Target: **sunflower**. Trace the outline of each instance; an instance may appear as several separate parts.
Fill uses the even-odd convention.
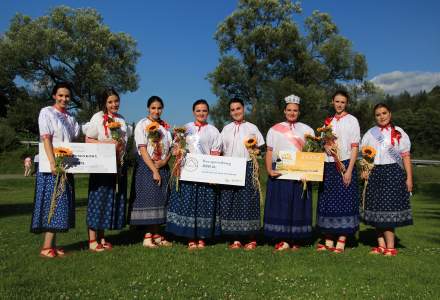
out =
[[[53,150],[55,156],[58,157],[72,156],[73,154],[72,150],[68,148],[62,147],[55,147]]]
[[[369,146],[363,146],[361,152],[362,150],[362,156],[365,157],[370,158],[370,159],[374,158],[376,154],[376,150],[373,147]]]
[[[177,134],[178,134],[182,135],[186,133],[186,128],[184,127],[175,127],[174,129],[174,133]]]
[[[121,127],[121,123],[116,121],[115,121],[108,123],[107,127],[110,129],[119,129]]]
[[[246,148],[250,148],[254,147],[257,143],[257,142],[256,138],[253,137],[246,139],[244,142]]]
[[[155,122],[150,123],[146,128],[146,130],[148,133],[152,133],[158,131],[160,126],[159,123]]]

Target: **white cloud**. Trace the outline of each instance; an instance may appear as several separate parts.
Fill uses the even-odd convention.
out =
[[[395,72],[386,73],[378,75],[371,79],[374,84],[383,89],[385,93],[394,95],[399,94],[405,91],[409,92],[410,94],[414,94],[424,90],[428,92],[435,86],[440,84],[440,72],[409,72],[393,71]]]

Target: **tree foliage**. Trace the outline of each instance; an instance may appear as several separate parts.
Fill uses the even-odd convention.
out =
[[[303,35],[293,17],[301,11],[300,5],[286,0],[240,0],[237,9],[218,26],[215,36],[220,52],[219,64],[213,72],[207,75],[213,91],[220,98],[212,111],[211,116],[217,126],[222,127],[229,118],[227,103],[231,97],[236,96],[244,100],[248,109],[248,119],[256,124],[262,131],[266,131],[272,124],[282,118],[282,99],[293,92],[304,100],[302,107],[302,119],[314,126],[318,125],[327,113],[329,91],[345,82],[361,82],[366,75],[367,69],[365,57],[352,49],[351,41],[338,34],[338,29],[328,14],[316,11],[306,19],[304,25],[305,32]]]
[[[10,95],[15,86],[14,80],[21,77],[31,88],[33,93],[40,93],[50,97],[50,90],[55,82],[66,81],[72,84],[74,95],[72,102],[73,108],[86,111],[85,118],[90,115],[96,107],[96,98],[101,92],[104,87],[112,86],[121,93],[136,90],[138,86],[138,76],[135,70],[137,60],[140,55],[136,48],[136,41],[125,33],[114,33],[103,23],[103,19],[96,10],[87,8],[75,9],[64,6],[53,8],[47,15],[33,19],[28,16],[17,14],[11,21],[9,29],[0,39],[0,58],[2,62],[0,69],[0,96],[11,101]]]

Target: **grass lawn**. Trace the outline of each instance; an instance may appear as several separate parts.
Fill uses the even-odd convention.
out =
[[[0,175],[0,299],[43,298],[72,299],[93,298],[97,299],[136,298],[206,298],[241,299],[266,298],[364,298],[368,299],[409,298],[440,298],[440,199],[440,167],[416,168],[416,191],[412,201],[414,211],[415,225],[398,230],[399,246],[399,256],[393,258],[378,256],[371,256],[367,254],[374,241],[374,230],[363,226],[358,236],[358,242],[354,242],[344,254],[317,253],[312,246],[307,246],[296,252],[272,253],[272,245],[261,246],[252,252],[227,250],[227,243],[221,241],[201,251],[188,252],[185,244],[177,243],[170,249],[146,249],[141,246],[143,232],[127,229],[110,233],[109,239],[115,246],[111,252],[91,253],[86,250],[87,235],[85,222],[87,183],[87,176],[76,176],[77,209],[76,228],[68,233],[58,235],[58,243],[70,253],[67,258],[45,260],[38,257],[42,236],[29,233],[34,184],[34,178],[24,178],[20,176]]]

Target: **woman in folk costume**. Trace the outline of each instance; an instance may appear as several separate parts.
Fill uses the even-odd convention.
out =
[[[356,161],[358,154],[360,135],[360,130],[358,120],[346,111],[349,100],[349,94],[342,90],[335,92],[332,98],[332,102],[335,112],[335,116],[325,119],[325,126],[331,126],[332,133],[336,137],[333,146],[325,144],[326,156],[326,160],[324,168],[324,182],[320,185],[319,192],[317,214],[317,225],[319,229],[325,236],[325,245],[318,244],[317,251],[323,251],[328,250],[338,253],[344,252],[346,240],[347,236],[354,235],[359,228],[359,197],[356,167]],[[337,241],[335,248],[334,242],[335,238]]]
[[[38,233],[45,232],[43,246],[40,252],[40,256],[46,258],[52,258],[65,255],[64,251],[60,248],[56,248],[56,232],[65,232],[74,227],[75,223],[74,180],[72,175],[68,173],[65,181],[58,181],[65,185],[60,187],[62,192],[54,199],[53,195],[57,180],[56,162],[53,143],[67,142],[72,142],[79,134],[80,128],[74,117],[69,114],[67,110],[71,95],[71,88],[69,84],[65,83],[57,83],[52,90],[52,97],[55,101],[55,104],[41,109],[38,120],[39,126],[40,139],[43,144],[50,166],[51,172],[47,173],[37,172],[34,205],[31,224],[31,232]],[[55,200],[55,206],[51,205],[53,201]]]
[[[311,185],[307,183],[307,188],[304,192],[302,181],[277,179],[281,174],[274,169],[276,161],[280,159],[279,152],[284,151],[295,152],[302,151],[305,141],[305,134],[315,135],[312,128],[305,124],[297,121],[300,113],[300,98],[294,95],[285,98],[286,105],[284,109],[285,121],[277,124],[270,128],[266,136],[267,150],[265,158],[265,163],[268,175],[266,198],[264,216],[264,234],[279,241],[275,246],[275,251],[283,251],[289,249],[291,245],[293,250],[299,249],[297,241],[310,238],[312,235],[312,202]]]
[[[413,181],[410,154],[411,143],[409,138],[402,128],[393,125],[391,121],[391,112],[388,106],[380,103],[374,107],[374,113],[377,125],[367,131],[362,140],[362,148],[367,147],[372,147],[376,152],[374,159],[374,165],[370,174],[363,172],[362,177],[368,180],[363,218],[365,223],[374,226],[377,232],[377,238],[378,246],[373,248],[370,252],[372,254],[383,254],[386,256],[394,256],[398,254],[395,248],[395,228],[413,224],[412,213],[409,198],[413,188]]]
[[[89,123],[84,126],[84,133],[86,136],[86,143],[92,143],[111,144],[115,145],[116,152],[117,174],[90,174],[89,179],[88,204],[86,222],[88,227],[89,243],[89,249],[94,252],[99,252],[112,249],[112,245],[104,239],[104,230],[109,229],[121,229],[125,224],[125,214],[127,194],[127,172],[126,167],[123,162],[127,141],[127,126],[123,117],[118,113],[120,105],[120,97],[114,89],[110,88],[104,91],[102,95],[99,103],[101,111],[93,115]]]
[[[222,186],[219,207],[219,211],[221,234],[237,238],[230,246],[230,249],[240,249],[242,245],[237,236],[242,236],[250,241],[244,245],[244,249],[249,250],[255,249],[257,245],[255,238],[260,229],[260,195],[258,177],[258,172],[254,175],[254,163],[258,163],[257,159],[252,159],[250,153],[256,156],[258,153],[258,147],[264,146],[264,140],[262,135],[256,126],[244,120],[244,104],[242,100],[237,98],[232,98],[229,102],[230,115],[234,121],[224,127],[221,133],[224,156],[240,157],[247,158],[245,186]]]
[[[170,200],[170,204],[167,216],[167,231],[177,236],[188,238],[188,249],[202,249],[206,246],[204,240],[220,234],[218,220],[216,220],[216,212],[219,194],[217,186],[207,183],[192,182],[180,180],[178,187],[172,186]],[[189,153],[209,155],[220,155],[221,149],[221,137],[219,131],[213,126],[207,123],[209,111],[209,106],[206,100],[201,99],[194,102],[193,106],[194,122],[190,122],[185,125],[187,150]]]
[[[169,129],[170,126],[160,118],[164,107],[163,100],[157,96],[153,96],[148,99],[147,105],[148,109],[148,116],[142,119],[137,123],[134,134],[137,151],[137,161],[133,176],[130,212],[130,225],[146,225],[148,229],[144,237],[143,246],[149,248],[156,248],[160,246],[171,246],[171,243],[166,240],[160,233],[160,226],[166,222],[166,213],[169,193],[168,184],[170,176],[170,170],[168,164],[171,155],[170,151],[172,144],[172,139]]]

